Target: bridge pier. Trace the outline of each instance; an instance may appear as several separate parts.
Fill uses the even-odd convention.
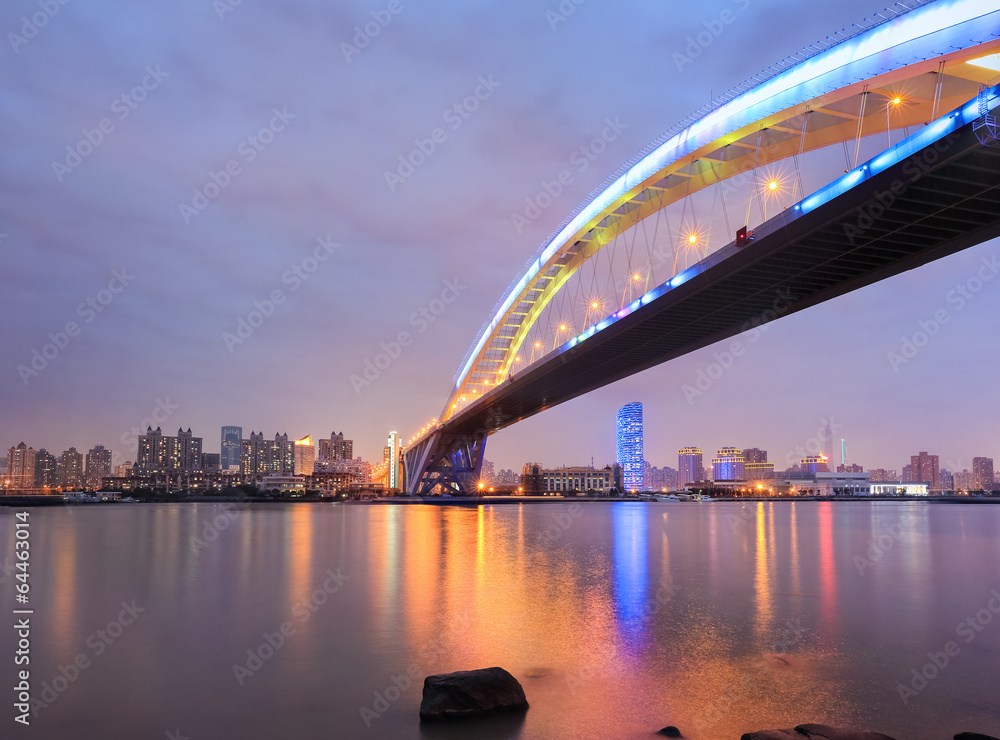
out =
[[[483,432],[472,434],[451,434],[434,432],[405,450],[403,457],[407,493],[412,496],[430,495],[436,488],[441,487],[443,493],[466,496],[479,494],[478,484],[481,474],[487,433]]]

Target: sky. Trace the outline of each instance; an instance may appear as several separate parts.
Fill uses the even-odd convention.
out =
[[[379,460],[390,429],[407,437],[442,411],[458,366],[501,294],[550,231],[604,178],[644,145],[708,100],[788,54],[883,7],[872,0],[808,3],[771,0],[513,2],[420,0],[258,3],[235,0],[40,3],[17,0],[0,8],[0,265],[0,447],[25,443],[55,451],[105,444],[119,461],[134,459],[135,435],[150,421],[205,437],[204,451],[218,452],[221,425],[315,439],[341,430],[365,459]],[[624,402],[643,401],[647,460],[675,467],[680,446],[765,448],[777,467],[846,439],[849,462],[900,470],[921,449],[938,455],[947,469],[971,468],[972,455],[999,457],[996,317],[1000,308],[1000,281],[988,282],[960,307],[948,297],[1000,249],[996,240],[772,323],[696,397],[683,392],[715,363],[722,346],[705,348],[528,419],[489,438],[486,455],[500,469],[537,461],[549,466],[613,462],[615,413]],[[623,125],[613,141],[534,221],[518,230],[510,218],[564,167],[574,151],[600,134],[609,118]],[[692,63],[679,69],[674,57],[727,8],[738,16]],[[889,360],[941,308],[949,319],[905,364]],[[366,366],[404,331],[412,340],[370,381],[359,383]],[[444,295],[451,300],[431,322],[420,313]],[[413,169],[400,165],[419,146],[430,153]]]

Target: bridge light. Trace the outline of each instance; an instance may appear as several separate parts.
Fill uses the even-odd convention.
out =
[[[699,237],[695,234],[693,233],[688,236],[687,242],[691,244],[697,243]]]
[[[514,360],[516,362],[522,362],[522,361],[521,357],[517,356],[516,356]]]
[[[777,181],[772,180],[772,181],[768,183],[768,189],[772,191],[776,190],[778,188],[778,184]]]
[[[893,105],[897,105],[901,103],[901,98],[899,97],[897,97],[893,99],[892,102]]]
[[[639,273],[635,273],[637,274],[634,274],[632,279],[635,281],[637,281],[641,279],[641,275]]]
[[[595,309],[599,308],[599,304],[597,301],[593,301],[591,305],[592,308]]]
[[[536,341],[534,346],[536,347],[534,348],[539,348],[541,347],[541,343]]]
[[[567,330],[567,326],[564,324],[562,325],[560,325],[560,331],[565,331]]]

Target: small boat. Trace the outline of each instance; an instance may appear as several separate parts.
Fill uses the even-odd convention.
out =
[[[661,493],[657,494],[653,494],[653,500],[660,502],[680,502],[681,499],[676,495],[672,494]]]

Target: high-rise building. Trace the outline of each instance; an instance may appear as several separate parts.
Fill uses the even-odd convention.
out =
[[[951,471],[941,468],[939,471],[939,479],[942,492],[943,491],[949,491],[954,490],[954,477]]]
[[[754,463],[767,463],[767,451],[756,448],[744,448],[742,452],[745,464]]]
[[[101,445],[97,445],[86,454],[85,482],[87,486],[96,490],[101,488],[103,478],[111,476],[112,452]]]
[[[59,486],[59,476],[58,461],[56,457],[43,448],[36,451],[35,458],[35,473],[34,486],[42,488],[46,487],[53,488]]]
[[[623,483],[626,491],[644,490],[645,474],[643,443],[643,408],[641,402],[632,402],[621,407],[617,414],[617,460],[623,470]]]
[[[84,456],[75,449],[75,447],[71,447],[61,454],[58,465],[60,486],[65,489],[79,489],[83,487],[84,481]]]
[[[125,461],[127,462],[116,465],[114,469],[114,476],[120,478],[125,478],[129,476],[132,471],[135,463],[131,461]]]
[[[994,462],[992,458],[984,457],[974,457],[972,470],[973,480],[973,490],[991,490],[995,481],[994,474]]]
[[[703,452],[700,448],[689,446],[680,449],[678,453],[678,485],[682,487],[697,481],[703,481],[705,477],[703,463]]]
[[[483,459],[482,468],[480,478],[484,483],[491,486],[496,484],[495,466],[493,462]]]
[[[242,440],[241,447],[241,473],[245,475],[254,475],[260,477],[271,475],[279,475],[286,476],[294,474],[294,443],[289,441],[287,434],[275,434],[273,441],[264,439],[263,431],[258,434],[252,431],[249,439]]]
[[[913,482],[925,482],[929,484],[929,490],[941,490],[939,474],[939,455],[929,455],[925,450],[915,456],[911,456],[910,463],[910,474]]]
[[[896,470],[890,470],[877,468],[870,471],[870,482],[900,482]]]
[[[234,466],[239,467],[241,462],[242,427],[238,426],[223,426],[221,429],[221,442],[220,463],[222,470],[229,470]]]
[[[811,473],[823,473],[830,472],[828,464],[829,459],[827,455],[814,455],[800,459],[801,471]]]
[[[218,473],[222,471],[221,462],[221,453],[202,453],[202,456],[200,470],[205,473]]]
[[[315,448],[312,443],[311,436],[294,441],[294,475],[312,475],[314,471],[315,457]]]
[[[165,436],[159,426],[155,431],[148,426],[146,433],[138,436],[137,463],[142,473],[167,472],[183,472],[192,473],[200,470],[202,463],[202,438],[193,436],[190,427],[186,432],[179,427],[177,437]]]
[[[903,466],[902,471],[900,477],[900,482],[913,482],[913,471],[911,465],[908,464]]]
[[[4,480],[9,482],[8,487],[17,489],[32,488],[35,483],[36,452],[33,448],[29,447],[22,441],[18,446],[9,448],[7,454],[7,472]]]
[[[724,481],[745,480],[745,461],[742,450],[734,447],[725,447],[717,451],[717,455],[712,459],[713,481]]]
[[[387,488],[392,489],[400,489],[402,485],[400,453],[401,453],[401,440],[400,436],[395,430],[389,433],[386,447],[384,449],[384,461],[388,464],[387,473]]]
[[[319,439],[318,459],[325,461],[340,460],[338,459],[351,460],[353,457],[353,440],[345,439],[342,432],[335,433],[331,432],[330,439]]]

